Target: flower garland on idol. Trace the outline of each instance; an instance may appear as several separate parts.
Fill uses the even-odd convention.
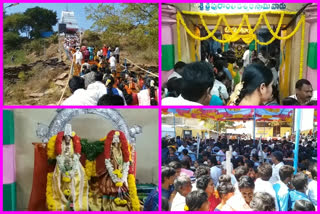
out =
[[[59,132],[58,134],[51,137],[48,142],[47,147],[47,156],[49,160],[50,160],[56,159],[58,164],[59,168],[63,174],[62,182],[69,183],[71,182],[71,177],[73,177],[78,166],[77,165],[80,158],[81,151],[81,147],[80,138],[74,133],[76,132],[72,132],[71,137],[72,140],[74,153],[73,158],[73,162],[72,169],[70,170],[66,169],[64,165],[64,161],[65,157],[62,154],[62,143],[64,135],[64,132]],[[46,196],[48,208],[48,210],[52,210],[50,211],[56,210],[56,205],[54,204],[53,193],[52,181],[53,177],[53,172],[49,172],[47,175],[47,181]],[[69,197],[71,194],[71,190],[66,188],[63,192],[66,197]]]
[[[105,156],[105,165],[108,172],[113,182],[118,189],[118,197],[115,198],[114,201],[117,205],[125,205],[128,203],[127,200],[123,199],[123,192],[122,187],[124,183],[128,186],[129,191],[129,195],[131,200],[133,211],[140,211],[140,203],[137,194],[135,179],[133,173],[132,165],[130,165],[131,160],[131,156],[130,147],[124,133],[120,131],[111,130],[108,134],[105,140],[104,154]],[[111,162],[111,149],[114,136],[119,139],[121,145],[121,149],[123,157],[122,171],[118,169],[114,169],[114,168]]]

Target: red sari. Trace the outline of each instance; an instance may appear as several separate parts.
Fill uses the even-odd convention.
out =
[[[214,194],[213,194],[208,198],[209,204],[209,211],[214,211],[214,210],[217,206],[218,205],[219,205],[221,201],[220,198],[216,198]]]

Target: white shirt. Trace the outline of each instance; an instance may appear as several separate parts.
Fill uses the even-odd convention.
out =
[[[268,61],[269,60],[265,58],[262,54],[263,53],[259,53],[258,55],[258,59],[259,59],[266,65]]]
[[[216,160],[219,161],[220,161],[221,164],[226,158],[226,156],[216,156]],[[225,155],[225,153],[221,150],[216,154],[219,155]]]
[[[81,60],[83,57],[81,52],[80,51],[76,51],[76,53],[74,55],[76,56],[76,60]]]
[[[222,208],[221,211],[250,211],[251,209],[247,203],[246,202],[241,193],[239,194],[240,193],[233,195],[226,203]]]
[[[167,97],[163,99],[162,100],[162,105],[166,105],[168,106],[172,105],[177,106],[175,105],[184,106],[193,106],[191,105],[196,106],[202,106],[202,104],[195,102],[184,99],[180,94],[178,97]]]
[[[68,105],[72,106],[77,105],[97,105],[96,99],[96,95],[95,92],[91,91],[88,91],[84,89],[78,89],[68,98],[60,105]]]
[[[168,80],[170,80],[170,79],[175,77],[178,78],[182,78],[182,76],[178,73],[174,71],[170,76],[169,74]]]
[[[259,192],[266,192],[268,193],[274,198],[276,207],[276,211],[280,210],[279,209],[276,197],[276,194],[273,188],[273,186],[270,181],[265,181],[260,178],[257,178],[255,182],[255,186],[254,193]]]
[[[215,95],[219,97],[221,93],[221,97],[226,100],[227,99],[229,98],[229,94],[228,94],[226,86],[221,82],[215,79],[213,86],[213,87],[210,93],[212,94],[210,95]]]
[[[115,55],[119,55],[119,47],[116,47],[114,53]]]
[[[104,95],[108,92],[107,91],[106,87],[102,82],[98,81],[95,82],[88,85],[87,89],[89,92],[89,90],[94,92],[96,96],[95,98],[97,103],[98,103],[99,99]]]
[[[244,53],[242,60],[243,59],[244,60],[243,65],[245,67],[250,63],[249,60],[250,54],[250,50],[246,50]]]
[[[182,145],[179,147],[177,152],[180,153],[185,149],[189,150],[189,146],[185,147]]]
[[[219,179],[219,178],[222,174],[222,170],[218,167],[216,166],[214,166],[210,168],[210,175],[212,179],[215,186],[217,186]]]
[[[317,206],[317,181],[313,180],[310,182],[309,182],[308,186],[307,195],[310,200],[314,205],[315,206]]]
[[[110,64],[110,67],[115,67],[116,65],[116,58],[113,56],[111,56],[109,60]]]
[[[280,169],[284,164],[285,163],[281,162],[276,165],[274,163],[272,166],[272,176],[269,180],[270,183],[271,181],[271,184],[275,184],[276,182],[280,181],[279,171]]]
[[[184,208],[186,204],[186,198],[183,196],[178,192],[177,192],[172,202],[171,211],[184,211]]]
[[[317,100],[317,90],[316,90],[312,92],[314,93],[313,94],[311,99],[309,100]],[[288,96],[297,100],[298,100],[297,96],[296,95],[296,94],[290,96]]]

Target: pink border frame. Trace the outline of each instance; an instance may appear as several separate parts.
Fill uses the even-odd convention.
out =
[[[164,0],[148,0],[150,1],[142,0],[122,0],[121,3],[159,3],[159,38],[158,52],[159,58],[159,106],[137,106],[115,107],[118,109],[158,109],[158,123],[159,127],[158,140],[159,163],[158,167],[159,179],[159,209],[161,210],[161,154],[161,108],[184,108],[184,106],[161,106],[161,50],[161,3],[197,3],[201,2],[206,3],[211,3],[212,1],[205,0],[203,1],[193,1],[189,2],[185,0],[166,1]],[[14,109],[18,108],[33,109],[41,108],[45,109],[68,108],[115,108],[114,106],[58,106],[14,106],[16,105],[8,106],[3,106],[3,89],[1,87],[0,101],[1,99],[1,111],[0,115],[1,121],[3,120],[3,109]],[[297,106],[267,106],[269,107],[259,106],[254,107],[252,106],[240,106],[243,108],[297,108]],[[187,108],[240,108],[241,107],[222,106],[187,106]],[[309,3],[310,1],[301,0],[303,1],[286,0],[285,3]],[[41,1],[25,0],[20,0],[19,3],[36,3]],[[46,1],[45,3],[66,3],[66,1],[62,0]],[[69,0],[68,3],[85,3],[89,1],[73,0]],[[3,70],[3,53],[1,50],[1,55],[0,62],[1,70]],[[240,0],[231,0],[229,1],[222,1],[221,3],[227,2],[240,3],[244,2]],[[2,50],[3,42],[3,32],[1,29],[0,34],[1,40],[0,45]],[[15,3],[18,1],[12,1],[8,1],[2,2],[1,9],[3,15],[3,3]],[[117,3],[121,2],[118,0],[117,1],[111,0],[107,1],[103,0],[103,3]],[[3,73],[2,71],[0,76],[0,84],[3,88]],[[3,195],[1,194],[0,210],[3,210]],[[320,106],[318,103],[318,106],[314,107],[309,106],[300,108],[316,108],[319,112]],[[252,3],[259,3],[255,0],[249,0],[245,2]],[[277,1],[272,0],[267,2],[274,3],[280,3]],[[93,1],[89,3],[102,3],[101,1]],[[320,64],[320,57],[318,54],[318,68]],[[1,123],[1,134],[3,131],[3,122]],[[3,166],[1,163],[1,171],[3,174]],[[3,186],[1,185],[0,189],[2,194]],[[3,25],[3,19],[1,19],[0,24]],[[319,28],[318,26],[318,41],[319,39]],[[318,6],[318,14],[320,14],[320,10]],[[318,74],[317,80],[319,81],[320,78]],[[318,52],[320,52],[320,48],[318,45]],[[1,147],[1,154],[3,151],[2,145]],[[3,144],[3,139],[1,136],[1,141]],[[318,91],[320,87],[318,83]],[[3,178],[1,175],[1,179],[3,182]],[[318,169],[320,165],[318,162]],[[318,134],[318,140],[320,135]],[[21,212],[20,210],[15,212]],[[317,120],[319,123],[319,118]],[[319,157],[319,151],[318,154]]]

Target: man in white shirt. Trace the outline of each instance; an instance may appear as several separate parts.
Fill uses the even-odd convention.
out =
[[[315,162],[311,168],[312,181],[309,182],[307,191],[307,195],[310,200],[313,204],[315,206],[317,206],[317,165]]]
[[[119,63],[119,57],[120,51],[118,45],[115,49],[114,53],[117,63]]]
[[[87,90],[87,91],[91,91],[96,95],[95,98],[95,99],[98,104],[99,99],[104,95],[108,92],[107,91],[106,87],[103,83],[102,81],[103,77],[103,74],[99,72],[95,72],[95,82],[92,83],[88,85]]]
[[[301,79],[297,81],[295,87],[296,93],[297,94],[289,96],[297,100],[300,104],[301,105],[305,105],[312,100],[317,100],[317,97],[315,96],[314,95],[313,89],[311,84],[308,80],[304,79]]]
[[[212,94],[210,95],[214,95],[219,97],[224,100],[227,100],[229,98],[229,94],[228,94],[226,86],[221,82],[219,80],[215,79],[213,87],[210,93]]]
[[[224,160],[225,162],[226,158],[225,153],[227,149],[225,145],[222,145],[220,151],[216,154],[218,155],[220,155],[216,157],[217,161],[220,162],[220,165]]]
[[[175,179],[174,184],[175,191],[177,192],[172,202],[171,211],[184,211],[184,208],[186,204],[186,196],[191,192],[192,188],[191,181],[189,177],[185,175],[181,175]]]
[[[183,98],[182,95],[177,96],[179,97],[167,97],[163,99],[162,100],[162,105],[167,106],[173,105],[174,106],[202,106],[202,104],[195,102],[190,101]]]
[[[72,93],[72,95],[64,101],[61,105],[97,105],[96,96],[96,92],[92,90],[88,91],[84,89],[84,79],[80,77],[76,76],[74,76],[69,82],[69,86]]]
[[[185,149],[189,150],[189,147],[186,141],[184,141],[182,145],[179,147],[177,152],[179,153],[183,153],[181,152]]]
[[[283,156],[282,152],[278,151],[276,151],[271,154],[271,159],[273,163],[272,168],[272,176],[269,181],[273,184],[274,184],[280,180],[279,172],[280,168],[285,164],[281,161],[283,161]]]
[[[111,56],[109,60],[110,63],[110,67],[111,71],[114,70],[116,70],[116,57],[115,59],[114,54],[111,54]]]
[[[254,193],[259,192],[266,192],[268,193],[274,198],[276,207],[276,211],[280,210],[279,209],[276,197],[276,194],[273,188],[273,186],[269,180],[271,178],[272,174],[272,166],[268,163],[262,163],[258,168],[258,174],[259,178],[257,178],[255,182],[255,186]]]
[[[76,64],[77,64],[81,65],[81,61],[83,58],[83,56],[79,49],[78,48],[75,54],[74,52],[74,56],[76,57]]]
[[[217,186],[219,179],[219,178],[222,174],[222,169],[217,166],[217,162],[215,158],[215,157],[212,156],[208,161],[208,165],[210,168],[210,175],[212,179],[215,186]]]
[[[168,77],[168,81],[169,80],[174,77],[178,78],[182,78],[183,68],[183,67],[187,64],[181,61],[180,61],[178,62],[174,65],[174,72]]]
[[[249,65],[250,61],[250,53],[249,46],[246,46],[246,50],[243,55],[243,58],[242,58],[244,62],[243,63],[244,68],[248,66],[246,65]]]

